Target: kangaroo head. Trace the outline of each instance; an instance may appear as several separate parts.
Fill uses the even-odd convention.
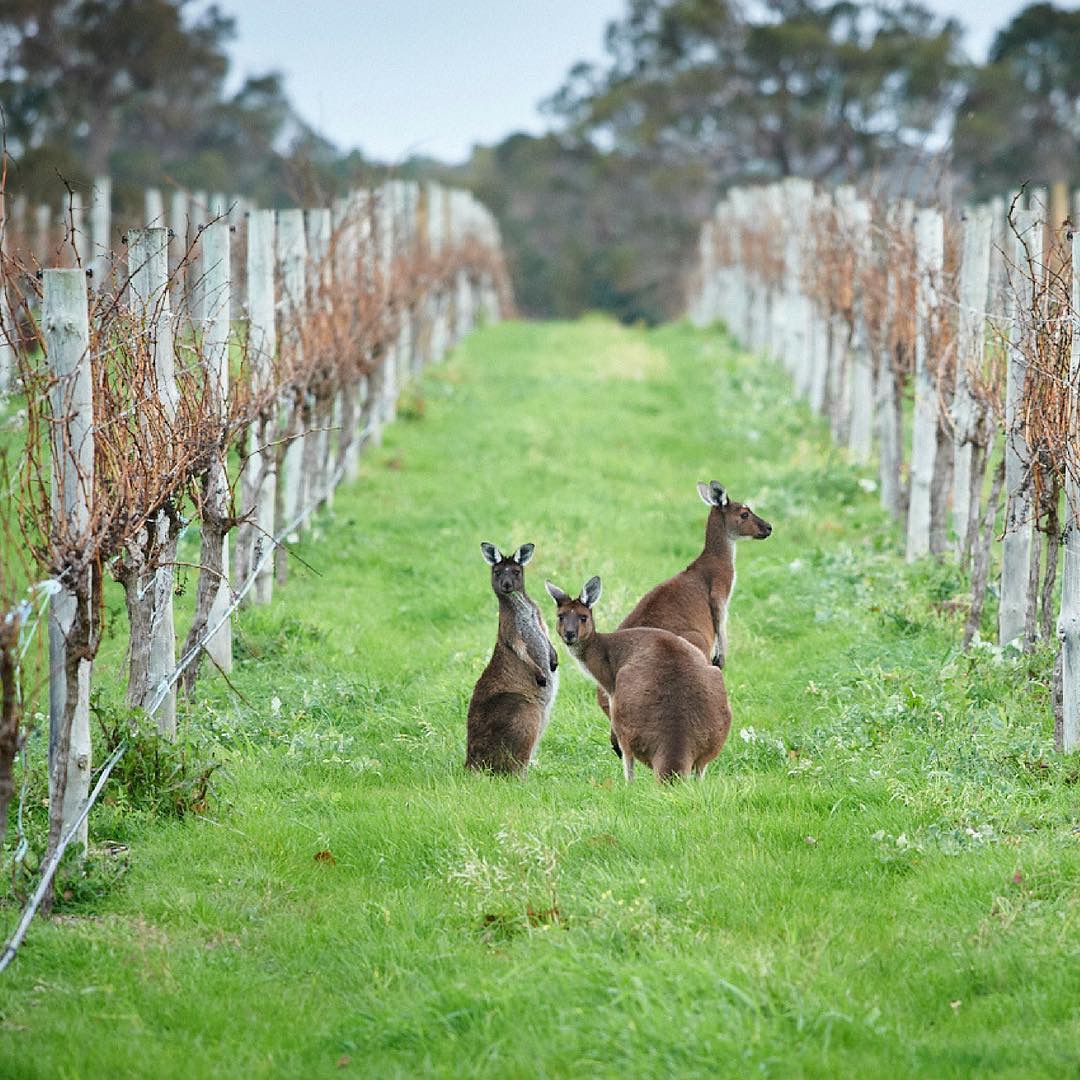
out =
[[[752,511],[749,506],[730,499],[725,490],[717,481],[713,480],[708,484],[701,482],[696,487],[702,500],[711,507],[711,513],[717,515],[729,537],[734,540],[745,538],[765,539],[772,533],[772,526]]]
[[[545,582],[546,589],[557,605],[557,628],[559,635],[567,646],[582,646],[595,632],[591,609],[601,594],[601,580],[596,575],[586,582],[579,597],[574,599],[549,581]]]
[[[506,556],[494,545],[487,542],[481,542],[481,548],[484,559],[491,567],[491,583],[496,595],[509,595],[513,591],[524,591],[524,576],[523,567],[532,557],[535,545],[528,543],[523,545],[510,555]]]

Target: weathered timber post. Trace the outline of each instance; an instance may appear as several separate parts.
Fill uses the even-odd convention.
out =
[[[786,196],[784,216],[786,222],[785,243],[785,312],[784,363],[792,378],[797,394],[805,395],[809,380],[809,337],[812,314],[810,304],[803,287],[803,274],[806,256],[807,221],[813,197],[813,185],[809,181],[790,178],[784,181]]]
[[[229,355],[231,335],[230,226],[224,217],[209,224],[203,235],[203,274],[206,290],[207,319],[203,343],[203,353],[207,380],[220,422],[224,425],[228,407]],[[204,590],[212,596],[207,623],[212,626],[218,623],[231,602],[228,550],[225,540],[229,525],[229,490],[224,447],[211,463],[204,478],[203,518],[201,542],[200,574],[196,610],[200,613],[206,605],[200,603]],[[226,673],[232,671],[232,638],[230,621],[226,620],[206,644],[206,652],[218,668]],[[204,631],[193,626],[189,639],[194,644]]]
[[[299,325],[306,302],[306,249],[303,210],[290,209],[278,212],[277,225],[277,256],[280,267],[283,293],[279,309],[281,321],[278,335],[283,351],[287,349],[293,369],[299,368],[301,346]],[[305,496],[302,471],[305,413],[303,397],[307,390],[294,388],[285,406],[286,414],[284,441],[279,448],[277,498],[275,517],[275,534],[279,532],[304,509]],[[277,582],[283,584],[287,578],[287,553],[283,545],[275,552]]]
[[[131,634],[128,702],[146,708],[175,666],[175,637],[173,603],[176,552],[180,523],[174,507],[168,506],[160,510],[141,532],[134,546],[142,549],[125,553],[129,573],[124,581]],[[176,415],[178,396],[174,367],[173,325],[168,292],[168,231],[161,227],[128,232],[128,266],[132,307],[142,316],[154,362],[154,385],[147,387],[147,394],[160,400],[162,420],[170,424]],[[155,718],[160,732],[170,738],[176,735],[176,688],[170,688],[157,710]]]
[[[864,312],[864,301],[858,278],[873,257],[871,238],[871,206],[864,200],[856,198],[851,201],[847,209],[849,242],[853,249],[854,270],[851,354],[850,411],[848,448],[853,461],[860,464],[869,463],[873,446],[874,395],[874,380],[873,361]]]
[[[85,272],[81,269],[50,269],[44,271],[43,326],[49,366],[56,381],[52,393],[52,504],[54,537],[67,548],[85,532],[91,517],[94,467],[93,395],[89,349],[88,303]],[[90,698],[91,661],[78,654],[89,642],[91,604],[91,573],[89,565],[68,566],[49,605],[49,718],[50,848],[55,846],[88,797],[91,771]],[[88,829],[84,820],[75,839],[85,847]]]
[[[73,265],[87,265],[90,253],[84,226],[83,198],[81,192],[72,192],[64,200],[61,207],[61,217],[64,229],[64,240],[62,258]]]
[[[197,333],[204,319],[204,291],[201,273],[201,232],[209,217],[209,201],[206,191],[197,191],[191,194],[188,204],[188,247],[182,250],[191,251],[186,278],[186,304],[188,316]]]
[[[359,455],[361,414],[359,388],[362,378],[355,372],[363,357],[356,355],[348,359],[348,378],[342,381],[335,395],[333,415],[334,424],[337,429],[337,445],[333,463],[327,462],[327,504],[332,502],[334,478],[344,479],[354,474]],[[347,296],[351,305],[358,305],[361,278],[360,257],[360,240],[361,218],[359,193],[354,191],[346,197],[335,201],[332,214],[333,233],[335,240],[333,267],[333,285],[337,303]],[[358,312],[352,311],[349,318],[359,319]]]
[[[1005,402],[1005,465],[1006,511],[999,607],[999,645],[1009,644],[1024,634],[1030,589],[1029,578],[1034,526],[1028,452],[1022,409],[1032,335],[1036,332],[1034,307],[1042,271],[1043,247],[1042,212],[1037,210],[1014,211],[1016,238],[1013,246],[1012,273],[1018,280],[1014,289],[1012,334],[1008,351]]]
[[[915,223],[916,278],[915,402],[911,462],[911,487],[907,529],[906,559],[910,562],[930,553],[931,498],[938,433],[938,396],[928,351],[932,326],[938,302],[937,291],[940,285],[944,253],[943,220],[940,212],[933,209],[922,209],[917,212]]]
[[[148,227],[155,226],[162,226],[166,224],[164,202],[161,190],[152,186],[144,190],[144,225]]]
[[[1060,749],[1067,753],[1080,750],[1080,450],[1080,313],[1080,230],[1072,234],[1072,275],[1071,286],[1072,330],[1069,391],[1073,398],[1070,445],[1073,450],[1066,463],[1065,488],[1065,508],[1066,520],[1061,605],[1057,630],[1061,645],[1062,715]]]
[[[275,216],[273,210],[253,210],[248,217],[247,238],[247,278],[248,354],[255,393],[261,397],[272,383],[277,338],[275,320],[275,261],[274,254]],[[237,535],[237,573],[244,578],[258,565],[271,544],[275,527],[275,494],[277,482],[277,452],[271,444],[274,433],[276,404],[271,403],[264,408],[251,427],[241,486],[242,512],[253,515],[251,521],[240,526]],[[272,560],[268,560],[258,572],[253,591],[255,603],[266,604],[271,601],[274,577]]]
[[[186,191],[180,190],[174,190],[170,195],[169,217],[168,221],[170,232],[170,269],[175,269],[187,248],[188,234],[189,199]]]
[[[331,472],[330,459],[332,437],[334,399],[323,386],[316,384],[308,394],[308,409],[313,430],[304,438],[302,469],[304,477],[303,484],[308,499],[322,504],[332,500],[332,493],[329,489]],[[333,299],[331,295],[333,272],[330,257],[330,248],[333,231],[331,210],[327,208],[315,208],[307,211],[305,217],[305,235],[309,264],[308,289],[310,296],[309,303],[319,305],[328,310],[332,307]]]
[[[0,406],[4,402],[10,390],[15,373],[17,329],[8,294],[6,279],[0,274]]]
[[[383,302],[389,305],[395,300],[394,293],[397,283],[393,281],[395,258],[399,241],[398,224],[395,218],[396,182],[390,182],[380,187],[378,204],[379,242],[383,288]],[[395,420],[400,359],[396,342],[387,342],[379,376],[380,397],[377,405],[380,429],[376,438],[381,442],[381,425]],[[400,320],[403,316],[398,309],[394,314]]]
[[[913,226],[913,206],[909,200],[900,200],[890,212],[891,223],[895,226],[887,235],[899,234],[901,246],[897,252],[886,245],[882,254],[886,295],[884,318],[885,325],[879,339],[880,352],[877,359],[877,381],[875,394],[879,450],[880,505],[898,520],[903,516],[904,494],[901,479],[904,446],[903,439],[900,382],[897,370],[898,357],[894,329],[898,318],[902,318],[902,305],[898,297],[899,286],[908,278],[900,261],[906,259]]]
[[[820,416],[826,415],[828,400],[830,341],[829,315],[826,303],[819,295],[812,303],[813,311],[811,345],[811,358],[807,396],[811,411]],[[831,212],[832,200],[828,193],[818,192],[814,198],[813,212],[816,221]]]
[[[982,484],[982,454],[977,454],[980,422],[979,406],[971,390],[971,376],[981,369],[984,353],[990,267],[991,213],[988,207],[978,207],[967,211],[963,225],[963,245],[959,284],[959,306],[956,365],[952,412],[955,431],[954,450],[954,487],[953,518],[958,547],[962,552],[967,547],[973,498],[977,503]]]
[[[108,273],[110,258],[111,205],[112,187],[111,178],[107,176],[100,176],[94,179],[91,208],[91,256],[90,265],[96,287],[100,288]]]
[[[35,207],[34,214],[35,229],[34,240],[34,252],[41,265],[45,265],[51,260],[52,252],[53,208],[47,204],[39,204]]]

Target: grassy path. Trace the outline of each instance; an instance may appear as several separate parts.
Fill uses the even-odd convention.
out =
[[[94,837],[131,844],[131,870],[112,891],[72,903],[58,925],[39,925],[0,991],[0,1075],[13,1077],[612,1076],[1066,1076],[1080,1071],[1080,876],[1076,768],[1052,759],[1044,693],[1048,659],[958,658],[948,602],[963,586],[949,566],[905,568],[866,479],[831,456],[809,415],[788,405],[785,379],[685,326],[640,333],[589,319],[578,324],[507,324],[479,334],[426,383],[303,548],[306,561],[271,610],[245,612],[237,632],[239,699],[211,679],[185,719],[225,763],[208,815],[168,822],[117,801],[97,815]],[[560,700],[527,783],[463,774],[465,705],[493,644],[496,615],[478,542],[538,545],[527,587],[548,612],[544,576],[574,590],[593,572],[605,580],[597,625],[610,629],[648,586],[682,566],[699,551],[706,517],[693,483],[715,477],[775,525],[772,540],[740,546],[727,679],[735,717],[732,739],[703,782],[660,789],[646,770],[625,787],[590,687],[565,656]]]

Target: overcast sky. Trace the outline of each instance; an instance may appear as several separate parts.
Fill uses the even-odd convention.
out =
[[[537,109],[538,102],[556,90],[574,61],[602,58],[604,26],[626,9],[623,0],[261,0],[217,0],[222,10],[236,18],[238,35],[230,49],[234,62],[234,87],[244,76],[274,69],[284,72],[288,94],[302,116],[343,149],[358,147],[369,157],[394,163],[416,152],[453,162],[465,159],[475,143],[491,143],[514,131],[542,132],[551,124]],[[965,44],[969,54],[982,59],[996,30],[1027,4],[1021,0],[923,0],[932,11],[957,17],[970,29]]]

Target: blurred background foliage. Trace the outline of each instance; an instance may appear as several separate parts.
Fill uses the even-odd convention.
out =
[[[915,196],[932,188],[939,197],[987,197],[1027,183],[1048,184],[1080,176],[1080,12],[1041,2],[1026,7],[998,32],[985,62],[975,62],[961,52],[962,26],[919,5],[780,0],[745,5],[723,0],[628,0],[625,15],[607,28],[605,62],[575,65],[544,105],[554,128],[548,135],[511,134],[495,146],[476,146],[468,161],[454,165],[417,157],[393,168],[398,175],[466,184],[497,213],[504,232],[519,305],[525,315],[569,317],[602,308],[625,321],[657,322],[681,311],[680,273],[700,222],[726,186],[795,174],[833,183],[857,179]],[[8,189],[39,199],[60,188],[59,175],[79,187],[101,172],[112,174],[117,204],[136,209],[145,187],[176,185],[243,194],[266,206],[318,203],[352,185],[375,182],[391,170],[355,149],[342,152],[296,114],[275,71],[249,78],[233,94],[226,91],[233,20],[215,6],[193,14],[186,0],[7,0],[0,8],[0,94],[11,161]]]

